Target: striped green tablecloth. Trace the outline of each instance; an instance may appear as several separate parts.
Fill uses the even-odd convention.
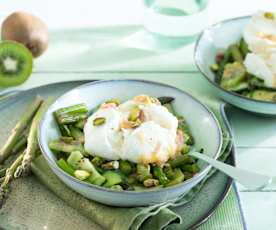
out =
[[[220,230],[224,229],[229,230],[235,230],[246,229],[246,226],[242,210],[237,191],[235,186],[232,186],[232,187],[229,193],[226,198],[221,205],[220,205],[211,218],[210,218],[202,225],[197,229],[201,230]]]

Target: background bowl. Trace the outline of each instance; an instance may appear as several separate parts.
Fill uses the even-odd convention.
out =
[[[210,65],[214,63],[216,54],[219,49],[226,48],[231,44],[236,42],[242,37],[242,32],[244,28],[248,22],[251,16],[246,16],[223,21],[208,28],[203,31],[199,37],[195,47],[195,62],[197,66],[200,71],[205,77],[219,96],[224,100],[233,105],[245,110],[261,114],[276,115],[276,103],[272,102],[260,101],[244,97],[234,92],[228,91],[219,86],[214,80],[214,73],[210,69]]]
[[[204,148],[205,153],[211,157],[216,159],[221,149],[222,141],[222,133],[218,122],[212,113],[202,104],[188,94],[176,88],[166,85],[147,81],[133,80],[110,80],[106,81],[99,81],[86,84],[76,88],[68,92],[56,100],[54,104],[49,108],[40,124],[39,135],[38,133],[39,142],[42,152],[54,173],[69,187],[79,193],[88,198],[105,204],[117,206],[144,206],[163,202],[174,199],[187,192],[204,178],[212,166],[207,165],[199,161],[200,172],[190,179],[182,183],[172,187],[165,188],[155,191],[117,191],[94,185],[78,180],[66,173],[57,166],[55,154],[49,149],[48,144],[52,139],[57,139],[60,135],[55,121],[53,117],[53,112],[59,108],[69,106],[78,103],[86,103],[90,110],[107,99],[114,98],[118,98],[124,101],[139,94],[147,94],[155,97],[166,96],[170,96],[175,98],[173,105],[177,113],[184,116],[190,127],[192,135],[194,136],[196,149]]]

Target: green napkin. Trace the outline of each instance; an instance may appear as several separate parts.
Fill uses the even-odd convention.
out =
[[[157,205],[146,207],[123,208],[107,206],[87,199],[70,189],[57,178],[51,170],[42,155],[40,156],[32,163],[32,171],[43,184],[47,187],[65,202],[99,225],[106,229],[117,230],[133,230],[140,229],[144,230],[170,228],[171,229],[183,229],[182,220],[180,215],[182,206],[193,199],[203,186],[206,181],[214,174],[216,170],[212,168],[206,178],[186,195],[178,198],[175,202],[169,202]],[[224,137],[223,146],[220,156],[220,160],[224,161],[229,155],[231,147],[231,142],[229,134],[220,113],[220,102],[216,99],[212,98],[204,99],[198,96],[195,97],[199,99],[213,111],[220,123],[222,128]]]

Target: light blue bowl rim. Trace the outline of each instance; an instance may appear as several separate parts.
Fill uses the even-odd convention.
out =
[[[194,50],[194,58],[196,66],[198,69],[207,80],[214,86],[220,90],[226,93],[226,94],[230,94],[231,96],[235,96],[247,101],[252,102],[263,104],[267,104],[274,105],[276,104],[275,102],[266,101],[262,101],[254,99],[251,99],[234,92],[226,90],[216,83],[209,78],[208,79],[208,74],[204,72],[199,63],[198,56],[198,49],[199,43],[200,43],[202,38],[207,31],[212,29],[215,27],[219,26],[223,26],[223,25],[231,22],[236,21],[247,19],[248,19],[253,16],[251,15],[246,15],[248,16],[244,16],[228,19],[224,20],[216,23],[210,26],[209,26],[202,31],[197,39]]]
[[[183,186],[190,183],[194,180],[200,177],[205,173],[209,171],[212,166],[210,164],[204,169],[191,178],[179,184],[172,186],[158,189],[158,190],[133,191],[128,191],[124,190],[122,191],[118,191],[107,188],[100,186],[91,184],[87,182],[79,180],[65,172],[57,166],[56,162],[54,161],[48,156],[47,151],[42,144],[43,135],[42,131],[42,126],[46,119],[46,112],[39,125],[38,140],[39,145],[43,155],[51,166],[60,173],[68,179],[72,180],[76,183],[82,184],[84,186],[89,189],[92,188],[97,190],[111,193],[130,194],[141,194],[156,193],[154,194],[162,193],[166,191],[170,191]],[[222,148],[223,141],[223,137],[221,128],[219,123],[216,117],[213,113],[209,108],[188,93],[173,86],[158,82],[151,81],[147,80],[129,79],[114,79],[112,80],[97,80],[87,83],[81,85],[70,90],[56,99],[54,103],[48,108],[48,110],[61,98],[65,96],[74,90],[79,89],[93,85],[99,84],[103,84],[109,82],[139,82],[153,85],[157,85],[173,89],[189,97],[196,102],[201,105],[204,110],[208,112],[216,125],[217,130],[219,134],[219,143],[214,159],[217,159],[219,155]],[[50,154],[54,154],[51,151]]]

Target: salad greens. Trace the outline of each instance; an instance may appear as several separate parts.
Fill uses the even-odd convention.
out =
[[[247,72],[244,62],[246,56],[250,51],[247,44],[243,38],[240,41],[227,47],[223,52],[217,52],[215,63],[210,66],[210,68],[215,74],[215,82],[225,89],[239,94],[246,97],[257,100],[265,101],[276,102],[276,89],[268,87],[266,87],[263,80]]]

